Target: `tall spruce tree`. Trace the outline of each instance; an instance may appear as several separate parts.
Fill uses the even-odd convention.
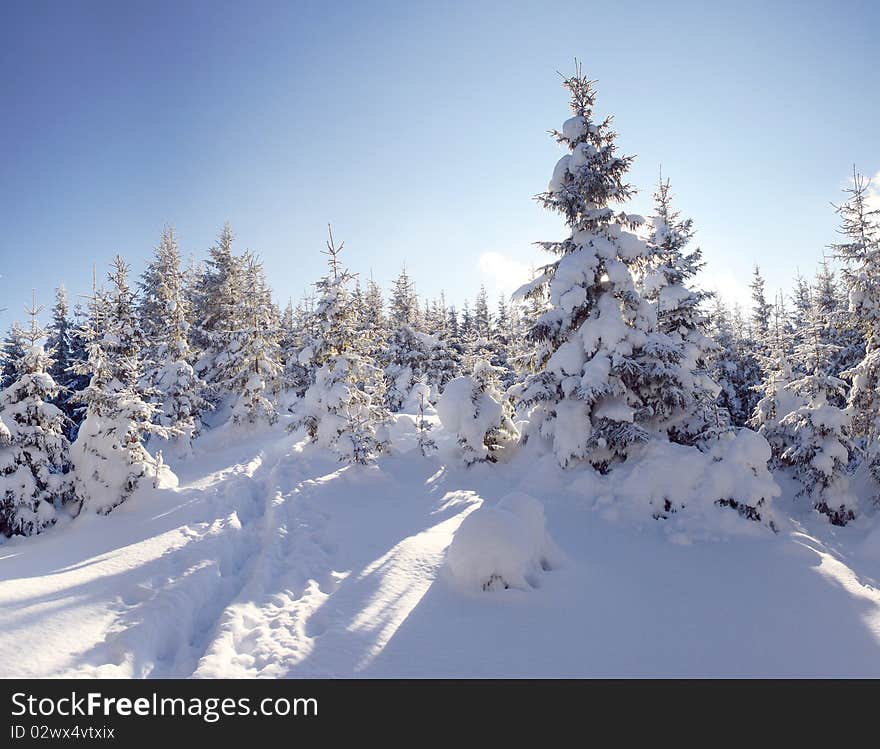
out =
[[[530,415],[530,434],[548,440],[561,466],[587,460],[599,470],[626,456],[631,445],[648,440],[651,433],[641,421],[644,414],[639,393],[646,373],[639,361],[655,318],[652,306],[638,294],[629,267],[646,252],[646,245],[633,231],[643,219],[617,210],[614,206],[629,199],[635,190],[623,180],[633,158],[617,155],[610,116],[598,121],[594,116],[595,84],[578,70],[563,82],[571,95],[572,115],[554,137],[570,151],[557,162],[548,190],[537,197],[543,206],[563,215],[570,230],[567,239],[539,244],[558,258],[543,268],[540,276],[517,293],[520,297],[548,293],[550,308],[539,317],[530,334],[536,348],[536,369],[517,390],[518,398]]]
[[[147,479],[155,485],[176,481],[158,453],[155,457],[148,452],[144,443],[149,434],[167,438],[175,436],[175,430],[154,423],[158,408],[144,399],[140,353],[145,342],[136,311],[135,296],[128,282],[129,265],[118,255],[108,276],[111,289],[106,293],[94,284],[88,326],[76,332],[84,341],[88,357],[85,362],[76,365],[76,373],[90,376],[89,385],[75,397],[86,407],[86,415],[71,449],[71,460],[74,470],[74,491],[81,508],[104,514],[127,499]]]
[[[752,339],[762,347],[769,333],[772,311],[772,305],[767,302],[765,291],[765,282],[757,263],[753,270],[753,276],[750,285],[752,304],[750,319],[750,334]]]
[[[875,481],[880,482],[880,209],[872,209],[868,201],[870,182],[854,170],[852,185],[845,191],[849,198],[836,209],[841,221],[839,230],[845,241],[834,244],[831,249],[845,263],[844,278],[849,294],[850,308],[863,336],[866,355],[856,364],[842,374],[852,382],[847,403],[852,416],[852,429],[864,447],[868,467]]]
[[[762,371],[751,342],[745,335],[741,316],[736,315],[736,307],[733,315],[720,297],[716,297],[709,318],[709,332],[717,346],[710,359],[711,378],[721,387],[717,400],[718,406],[728,412],[732,426],[741,427],[748,425],[760,397],[759,391],[762,381]]]
[[[50,372],[54,361],[39,343],[46,335],[37,322],[37,316],[41,310],[34,299],[28,311],[30,325],[26,333],[24,351],[15,364],[16,378],[0,394],[0,420],[3,424],[0,434],[0,535],[32,535],[55,523],[56,511],[70,494],[69,469],[69,443],[65,435],[66,416],[53,402],[58,396],[59,389]]]
[[[713,294],[693,287],[695,277],[704,266],[700,247],[686,251],[694,233],[692,219],[683,219],[673,207],[669,180],[661,178],[654,195],[655,209],[650,221],[647,253],[642,262],[641,289],[644,297],[656,306],[657,334],[650,340],[656,352],[671,352],[664,357],[655,354],[655,391],[650,404],[659,427],[675,442],[693,445],[714,437],[729,428],[730,415],[715,402],[721,387],[711,378],[709,360],[718,346],[708,335],[708,319],[701,307]]]
[[[850,495],[847,475],[852,450],[850,413],[846,409],[835,406],[830,396],[840,395],[845,389],[845,383],[830,373],[832,357],[839,351],[839,346],[826,340],[826,321],[817,305],[811,304],[809,318],[802,331],[801,341],[793,352],[804,374],[790,383],[787,388],[803,403],[782,418],[781,426],[785,432],[786,447],[781,456],[782,463],[792,467],[803,486],[802,493],[810,497],[815,509],[828,517],[834,525],[843,525],[855,517],[855,499]]]
[[[303,350],[308,353],[304,358],[314,370],[314,381],[297,407],[291,429],[304,428],[310,440],[333,451],[341,461],[352,463],[368,464],[389,447],[387,426],[390,416],[384,404],[384,378],[382,372],[364,352],[371,345],[358,329],[358,312],[353,308],[349,286],[354,276],[342,265],[340,255],[345,243],[336,245],[329,225],[327,249],[329,273],[317,282],[319,297],[315,312],[316,334]]]
[[[194,368],[197,375],[206,382],[211,400],[217,404],[229,395],[228,387],[229,379],[225,370],[230,350],[236,345],[236,339],[242,326],[241,312],[243,303],[242,292],[244,281],[244,259],[233,252],[233,234],[227,222],[215,243],[210,249],[194,291],[195,302],[194,315],[196,322],[192,327],[190,341],[199,355]]]
[[[167,226],[163,231],[160,242],[140,281],[140,320],[145,342],[141,357],[145,365],[144,382],[152,403],[158,406],[155,419],[159,425],[173,429],[177,435],[176,440],[186,449],[199,431],[200,413],[210,406],[202,395],[205,384],[195,373],[191,363],[192,356],[188,339],[191,315],[190,301],[186,286],[186,277],[173,228]]]
[[[281,329],[277,307],[273,304],[262,265],[252,254],[248,253],[245,258],[243,285],[244,308],[241,314],[241,326],[233,340],[233,354],[225,361],[220,381],[228,391],[234,394],[236,400],[232,410],[232,418],[234,423],[255,424],[262,421],[273,425],[278,419],[276,400],[281,388],[283,368],[280,345]]]
[[[84,358],[83,353],[74,334],[75,325],[70,315],[67,293],[62,283],[56,290],[55,302],[52,309],[50,322],[47,328],[46,350],[53,360],[49,373],[58,387],[58,392],[52,402],[65,414],[65,433],[69,440],[74,439],[81,419],[80,410],[73,400],[74,395],[87,385],[87,379],[74,373],[74,366]]]

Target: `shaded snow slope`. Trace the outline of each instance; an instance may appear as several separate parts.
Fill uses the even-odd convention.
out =
[[[174,467],[181,479],[178,489],[140,493],[105,517],[85,516],[36,538],[13,540],[0,545],[0,652],[17,655],[0,660],[0,676],[133,676],[137,677],[480,676],[880,676],[880,541],[859,526],[836,529],[805,513],[785,522],[777,536],[767,530],[719,542],[671,543],[659,525],[612,524],[583,489],[588,483],[529,456],[507,465],[479,465],[467,471],[412,453],[384,459],[373,467],[343,467],[321,451],[297,446],[280,430],[233,440],[221,428],[204,436],[191,460]],[[446,550],[463,519],[484,502],[493,505],[517,489],[541,500],[549,534],[559,547],[562,562],[538,576],[536,588],[467,592],[453,580],[445,563]],[[784,499],[777,510],[782,515],[798,506]]]

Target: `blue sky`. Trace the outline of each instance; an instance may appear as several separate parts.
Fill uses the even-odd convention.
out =
[[[563,236],[561,219],[540,209],[531,197],[545,188],[560,150],[547,133],[569,115],[556,70],[571,71],[574,56],[599,83],[598,112],[614,114],[622,152],[637,155],[630,179],[642,190],[630,209],[646,213],[659,166],[671,178],[680,209],[694,218],[709,267],[705,283],[731,297],[744,293],[752,263],[760,262],[771,289],[788,286],[797,269],[810,274],[836,231],[832,207],[854,163],[867,175],[880,171],[876,124],[880,121],[880,6],[876,2],[715,4],[698,3],[394,2],[6,2],[0,5],[0,140],[0,307],[0,327],[19,316],[33,286],[46,304],[60,280],[75,294],[86,291],[94,262],[102,273],[118,251],[140,272],[165,223],[175,224],[183,250],[201,256],[228,219],[240,245],[260,252],[279,301],[298,296],[322,273],[326,224],[330,220],[354,270],[387,284],[405,261],[421,292],[461,301],[485,283],[493,294],[511,286],[526,267],[542,258],[531,242]]]

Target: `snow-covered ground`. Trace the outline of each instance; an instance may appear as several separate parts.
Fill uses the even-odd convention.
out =
[[[732,534],[723,522],[716,539],[668,532],[668,520],[634,524],[602,503],[600,485],[583,470],[562,471],[534,453],[522,452],[508,464],[458,468],[448,439],[434,458],[423,458],[415,447],[410,418],[403,416],[395,427],[396,454],[371,467],[345,467],[312,446],[299,444],[282,427],[244,437],[219,427],[200,439],[194,457],[172,464],[181,481],[176,489],[141,491],[107,516],[85,515],[34,538],[17,538],[0,545],[0,653],[0,676],[211,677],[377,677],[880,676],[880,534],[872,517],[838,529],[800,508],[789,485],[775,504],[779,533],[718,508],[748,532]],[[445,554],[463,520],[479,507],[498,507],[463,535],[491,534],[517,515],[538,535],[527,585],[465,586]],[[547,538],[540,538],[540,508],[520,491],[543,503]]]

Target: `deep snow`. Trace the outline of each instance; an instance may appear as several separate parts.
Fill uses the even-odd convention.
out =
[[[632,524],[629,514],[609,513],[606,501],[617,480],[598,481],[585,471],[556,469],[552,459],[523,451],[509,463],[461,468],[452,441],[437,430],[440,453],[424,459],[416,447],[412,416],[401,416],[391,432],[398,452],[369,467],[344,467],[320,449],[297,443],[281,425],[246,438],[224,426],[202,436],[191,458],[172,464],[181,482],[175,489],[142,490],[107,516],[85,515],[36,537],[11,539],[0,547],[0,676],[217,677],[375,677],[880,676],[880,531],[871,517],[844,528],[833,528],[793,498],[794,488],[783,480],[783,497],[775,502],[779,534],[727,511],[715,540],[668,531],[668,520]],[[556,559],[518,588],[463,586],[445,562],[447,549],[462,521],[475,510],[495,506],[510,492],[523,492],[541,502]],[[521,511],[538,518],[529,500],[517,500]],[[729,519],[746,533],[729,533]]]

